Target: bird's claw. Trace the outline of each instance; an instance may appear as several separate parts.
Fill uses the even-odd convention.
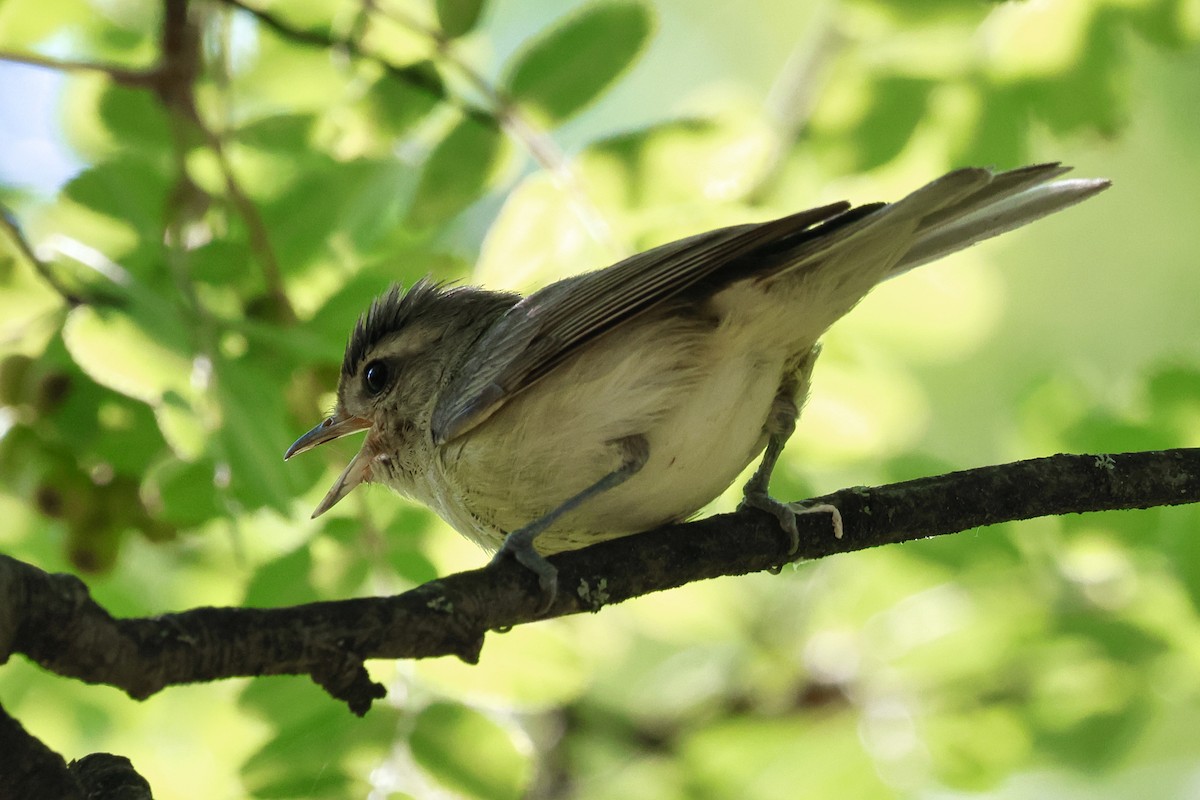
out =
[[[537,616],[543,616],[549,611],[557,595],[557,569],[533,547],[532,540],[518,535],[522,531],[517,531],[508,536],[491,561],[491,565],[497,565],[507,557],[511,557],[537,576],[542,601],[537,611]]]
[[[764,492],[747,492],[738,508],[753,508],[772,514],[788,537],[788,557],[795,555],[799,549],[799,532],[796,519],[799,515],[814,513],[830,513],[835,538],[842,539],[844,532],[843,522],[839,509],[832,504],[822,503],[811,505],[800,503],[787,503],[774,499]]]

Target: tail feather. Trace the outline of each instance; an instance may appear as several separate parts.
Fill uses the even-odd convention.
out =
[[[1036,165],[994,175],[986,185],[960,202],[945,206],[922,220],[914,243],[889,274],[894,276],[987,239],[1009,231],[1080,202],[1109,187],[1110,181],[1103,179],[1087,179],[1053,180],[1071,169],[1055,163]]]
[[[1055,180],[1071,169],[1052,162],[996,173],[984,168],[962,168],[946,174],[895,202],[852,209],[783,241],[775,262],[762,272],[754,283],[784,289],[776,294],[790,308],[804,306],[803,324],[795,323],[798,338],[810,337],[813,341],[866,295],[879,282],[1078,203],[1110,186],[1106,179]]]
[[[890,273],[918,241],[917,235],[927,221],[952,212],[961,204],[984,193],[994,177],[990,170],[979,168],[962,168],[943,175],[911,193],[899,201],[852,209],[846,214],[867,211],[848,223],[838,217],[807,230],[802,243],[790,249],[775,267],[760,277],[763,282],[775,282],[788,276],[816,269],[828,275],[840,270],[847,272],[864,293]],[[880,257],[886,251],[892,252],[890,258]]]

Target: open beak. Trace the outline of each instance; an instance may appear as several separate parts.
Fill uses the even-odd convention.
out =
[[[297,439],[287,450],[284,455],[285,461],[298,454],[307,451],[320,445],[370,427],[371,421],[360,417],[342,417],[338,413],[334,413]]]
[[[284,456],[285,460],[325,443],[371,427],[370,421],[359,417],[343,417],[335,413],[304,434],[289,447]],[[370,480],[371,465],[375,454],[369,438],[338,478],[314,511],[311,517],[316,518],[330,509],[356,486]]]

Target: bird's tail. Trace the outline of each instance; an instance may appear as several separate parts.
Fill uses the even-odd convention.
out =
[[[1052,162],[997,173],[985,168],[963,168],[946,174],[893,203],[878,203],[850,209],[838,216],[805,229],[772,245],[776,262],[761,272],[756,283],[767,291],[765,296],[778,297],[780,308],[805,309],[790,324],[799,340],[814,340],[881,281],[1078,203],[1110,185],[1103,179],[1055,180],[1070,169]]]
[[[1054,180],[1071,170],[1058,163],[1045,163],[993,174],[990,170],[958,170],[924,187],[893,206],[897,207],[920,198],[922,192],[936,189],[941,182],[962,175],[970,175],[981,183],[978,187],[921,216],[912,245],[888,274],[894,276],[1076,204],[1107,188],[1111,183],[1105,179],[1084,179]]]

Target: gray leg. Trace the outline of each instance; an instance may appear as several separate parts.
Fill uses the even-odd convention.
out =
[[[796,519],[797,515],[811,513],[830,513],[835,537],[842,538],[843,528],[840,512],[834,505],[824,503],[808,506],[797,503],[785,503],[772,498],[768,492],[770,479],[779,457],[794,430],[799,411],[795,398],[801,384],[807,385],[809,374],[819,350],[815,348],[799,366],[794,376],[787,376],[778,391],[765,427],[769,437],[762,459],[754,474],[744,487],[741,508],[754,508],[773,514],[789,537],[789,556],[795,554],[799,547],[799,534]]]
[[[557,590],[557,570],[534,547],[534,540],[560,517],[576,508],[584,502],[619,485],[638,472],[645,464],[649,455],[648,443],[642,435],[635,435],[615,441],[621,449],[623,462],[618,468],[603,477],[595,483],[581,491],[538,519],[508,534],[501,547],[492,560],[493,565],[509,555],[538,576],[544,602],[539,612],[547,611],[555,598]]]

